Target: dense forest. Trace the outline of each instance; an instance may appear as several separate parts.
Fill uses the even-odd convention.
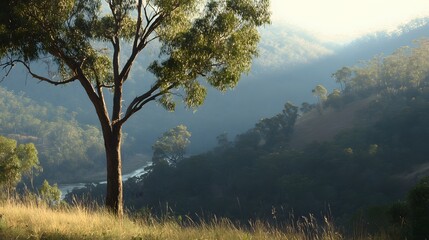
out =
[[[336,221],[351,228],[361,221],[368,222],[367,230],[375,231],[407,217],[407,192],[428,173],[427,158],[429,151],[426,140],[429,133],[429,62],[426,57],[429,50],[429,39],[416,41],[416,47],[404,47],[388,56],[378,56],[351,67],[343,67],[331,76],[339,83],[342,90],[335,89],[329,94],[323,86],[317,86],[313,92],[320,100],[315,104],[304,103],[299,107],[287,102],[283,111],[278,115],[260,120],[253,128],[231,140],[224,134],[218,137],[218,146],[210,151],[186,158],[174,164],[168,161],[155,161],[145,174],[125,181],[125,204],[130,209],[164,214],[170,210],[176,215],[203,216],[221,216],[245,222],[249,219],[264,219],[270,221],[287,221],[292,213],[299,216],[311,213],[321,216],[329,214],[335,217]],[[294,125],[309,115],[318,118],[350,110],[358,101],[365,102],[364,108],[356,109],[357,113],[352,126],[337,132],[332,139],[320,141],[316,135],[301,147],[294,147]],[[104,186],[94,184],[68,194],[67,201],[78,196],[84,199],[103,201]],[[410,218],[406,224],[399,227],[405,235],[414,221]],[[424,179],[417,187],[426,186]],[[315,129],[324,126],[306,126]],[[333,124],[342,119],[332,119]]]

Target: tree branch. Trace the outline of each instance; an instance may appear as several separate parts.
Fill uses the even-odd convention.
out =
[[[8,67],[10,67],[7,72],[6,76],[9,75],[10,72],[15,65],[15,63],[19,63],[23,65],[27,70],[30,75],[34,78],[37,79],[42,82],[46,82],[53,85],[64,85],[74,81],[78,79],[78,77],[79,76],[75,75],[67,79],[63,79],[62,81],[55,81],[46,77],[44,77],[33,72],[32,71],[30,65],[25,62],[21,60],[17,59],[15,59],[1,65],[4,69]]]
[[[102,88],[112,89],[116,86],[112,85],[100,84],[99,86]]]
[[[1,64],[1,65],[5,71],[6,68],[9,68],[6,71],[6,73],[2,78],[0,81],[1,82],[7,77],[8,77],[14,66],[13,62],[12,64]]]
[[[138,40],[136,39],[135,39],[133,47],[132,52],[125,64],[120,74],[119,73],[119,78],[123,80],[124,83],[127,80],[132,66],[139,53],[147,46],[147,44],[157,38],[157,37],[152,38],[148,40],[149,37],[162,22],[165,16],[161,13],[163,12],[158,12],[153,16],[149,18],[148,17],[146,11],[144,9],[147,20],[147,21],[146,25],[142,32],[142,34],[143,35],[135,36],[139,38],[140,42],[137,44]]]
[[[137,18],[136,31],[134,39],[133,48],[134,49],[138,46],[138,42],[140,34],[140,30],[143,19],[142,21],[142,0],[138,0],[137,5],[137,11],[138,15]]]
[[[128,115],[132,115],[132,114],[134,107],[145,99],[149,97],[160,87],[159,84],[155,84],[150,90],[143,94],[137,97],[132,101],[128,107],[124,118],[128,116]]]
[[[127,121],[132,115],[142,109],[143,106],[148,103],[152,101],[156,100],[156,98],[163,95],[167,93],[172,89],[178,86],[175,84],[170,85],[167,89],[162,90],[155,94],[153,93],[160,88],[160,86],[157,82],[150,90],[143,94],[137,97],[132,101],[128,107],[124,117],[119,121],[120,126],[121,125]]]

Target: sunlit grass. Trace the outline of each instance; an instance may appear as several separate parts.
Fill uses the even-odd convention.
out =
[[[150,217],[133,219],[127,216],[120,220],[103,210],[91,210],[81,207],[66,207],[59,209],[52,209],[43,204],[38,206],[33,203],[18,203],[14,201],[0,203],[0,239],[143,239],[147,240],[162,239],[196,239],[200,240],[207,239],[234,239],[253,240],[262,239],[266,240],[287,239],[295,240],[306,239],[327,239],[334,240],[342,238],[327,221],[324,226],[318,226],[315,220],[310,217],[306,220],[293,224],[276,228],[260,222],[255,222],[246,230],[242,229],[225,219],[214,219],[208,223],[191,223],[186,226],[173,219],[157,220]]]

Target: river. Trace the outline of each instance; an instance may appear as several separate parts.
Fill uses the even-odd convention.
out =
[[[69,184],[58,184],[58,187],[61,191],[61,199],[64,199],[65,195],[69,192],[70,192],[74,189],[79,189],[83,188],[88,184],[92,184],[90,183],[71,183]],[[122,177],[124,182],[125,181],[132,177],[139,176],[147,172],[145,169],[147,167],[152,163],[150,163],[130,173],[126,174],[125,173]],[[98,182],[98,184],[104,184],[107,182],[105,181],[100,181],[102,182]]]

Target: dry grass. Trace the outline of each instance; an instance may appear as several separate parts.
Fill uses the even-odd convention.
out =
[[[360,112],[368,108],[369,104],[375,99],[375,95],[364,99],[358,100],[348,104],[341,109],[337,110],[330,108],[323,110],[322,115],[316,108],[305,114],[297,120],[296,124],[294,127],[294,131],[291,137],[290,146],[296,148],[300,148],[314,141],[322,142],[331,140],[341,131],[354,127],[356,123],[361,122],[361,116]]]
[[[119,220],[107,212],[102,210],[91,211],[81,207],[70,207],[59,209],[52,209],[46,206],[37,206],[33,203],[18,203],[9,201],[0,204],[0,239],[143,239],[147,240],[164,239],[187,239],[196,239],[200,240],[217,239],[269,240],[284,239],[298,240],[303,239],[321,239],[331,240],[342,239],[341,235],[335,232],[332,226],[327,222],[321,227],[311,218],[287,226],[283,226],[280,230],[259,222],[254,223],[249,230],[244,230],[237,227],[229,221],[224,219],[220,220],[214,219],[211,223],[195,224],[185,227],[173,220],[156,220],[149,218],[134,220],[128,217]]]

